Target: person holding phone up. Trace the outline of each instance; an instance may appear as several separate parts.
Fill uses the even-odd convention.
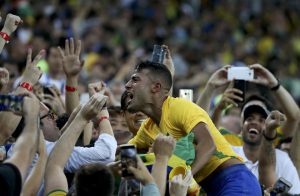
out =
[[[266,129],[267,117],[269,113],[263,111],[268,111],[265,100],[257,96],[252,96],[243,101],[243,108],[240,119],[242,138],[242,146],[233,147],[237,154],[243,157],[247,166],[257,177],[262,176],[267,176],[263,174],[261,176],[258,171],[259,163],[259,156],[261,141],[263,137],[262,132]],[[251,82],[263,85],[269,88],[280,105],[279,106],[286,117],[285,122],[280,124],[280,129],[275,130],[282,130],[283,137],[288,137],[292,135],[297,126],[299,115],[299,109],[292,97],[288,92],[279,82],[272,73],[261,65],[255,64],[248,67],[254,70],[254,78]],[[276,156],[274,155],[276,159],[276,176],[283,177],[289,181],[294,185],[289,193],[295,194],[299,194],[299,179],[295,167],[287,154],[280,151],[276,150]],[[214,73],[209,80],[204,90],[198,100],[197,103],[208,111],[209,109],[210,101],[215,91],[222,87],[226,87],[230,82],[227,78],[227,73],[229,66],[225,66]],[[239,91],[236,89],[231,91],[231,96],[225,95],[231,100],[227,103],[233,103],[233,105],[237,106],[236,101],[237,97],[233,96],[233,92]],[[272,161],[272,153],[263,151],[263,155],[261,156]],[[266,133],[268,139],[273,141],[277,138],[277,134],[270,133]],[[228,140],[229,143],[233,144],[232,140]],[[256,120],[260,116],[260,121]]]

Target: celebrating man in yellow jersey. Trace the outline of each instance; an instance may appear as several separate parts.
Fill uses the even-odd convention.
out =
[[[261,190],[258,182],[254,175],[246,168],[240,159],[234,152],[230,146],[213,124],[207,113],[194,103],[180,98],[174,98],[169,96],[169,91],[172,85],[172,79],[171,74],[167,68],[162,64],[147,61],[141,63],[136,66],[135,71],[126,85],[126,90],[130,97],[130,99],[127,103],[126,107],[129,112],[136,112],[140,111],[150,117],[142,125],[137,134],[129,143],[136,145],[138,149],[144,149],[150,147],[158,133],[174,136],[175,140],[187,135],[191,130],[194,134],[195,154],[195,159],[192,165],[192,174],[208,195],[261,195]]]

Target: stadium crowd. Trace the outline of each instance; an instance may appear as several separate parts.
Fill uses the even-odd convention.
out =
[[[299,125],[300,113],[300,68],[300,2],[291,0],[225,0],[221,1],[171,0],[165,1],[127,0],[95,1],[53,0],[41,1],[15,0],[1,2],[2,29],[0,35],[0,195],[47,195],[51,196],[70,195],[169,195],[173,196],[194,195],[300,195],[300,129]],[[245,68],[253,73],[253,79],[228,80],[229,71],[235,68]],[[160,45],[164,51],[162,62],[155,62],[151,56],[154,45]],[[178,93],[180,89],[191,89],[190,100]]]

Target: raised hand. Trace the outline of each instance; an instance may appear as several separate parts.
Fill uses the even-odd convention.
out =
[[[34,118],[39,116],[40,108],[40,103],[39,101],[33,93],[27,92],[26,91],[23,101],[23,106],[22,115],[26,118],[30,116]]]
[[[276,133],[276,129],[281,126],[282,126],[286,119],[285,115],[276,110],[277,111],[272,111],[268,116],[265,123],[266,123],[265,135],[271,138],[275,137]]]
[[[168,46],[164,45],[162,45],[162,49],[163,47],[166,51],[165,60],[164,58],[164,63],[167,67],[171,73],[173,77],[175,72],[175,67],[172,59],[170,50],[169,50]]]
[[[41,50],[38,54],[34,59],[32,62],[32,48],[28,49],[28,53],[27,57],[26,66],[25,70],[23,74],[22,82],[27,82],[32,86],[33,86],[37,83],[40,78],[42,74],[42,72],[38,66],[37,68],[37,63],[43,58],[45,54],[45,50]]]
[[[233,88],[227,88],[225,92],[224,92],[221,100],[219,104],[222,109],[226,109],[224,108],[226,107],[230,104],[231,104],[236,107],[238,107],[237,101],[243,101],[242,97],[241,97],[237,95],[242,95],[243,93],[243,92],[237,89]]]
[[[96,82],[88,84],[88,89],[89,95],[90,97],[97,93],[98,93],[103,90],[103,88],[105,85],[106,84],[102,81],[98,82]],[[105,92],[101,93],[102,94]]]
[[[48,87],[48,88],[51,93],[52,94],[43,94],[42,98],[42,102],[46,104],[47,105],[51,106],[51,108],[54,112],[55,114],[59,115],[64,113],[65,111],[65,106],[60,96],[60,92],[59,91],[55,86],[50,86],[52,87]]]
[[[60,52],[62,60],[63,60],[63,69],[67,77],[78,77],[83,65],[83,61],[80,61],[81,44],[81,40],[76,40],[76,47],[73,38],[69,38],[71,39],[66,39],[65,44],[65,48],[63,51],[59,46],[58,48]]]
[[[153,144],[153,151],[156,157],[156,158],[161,157],[167,157],[167,158],[171,157],[172,154],[175,147],[175,143],[176,143],[175,139],[173,137],[169,136],[158,135]]]
[[[9,13],[6,17],[5,23],[3,29],[1,30],[9,35],[11,34],[17,29],[18,25],[22,23],[23,22],[20,17]]]
[[[0,91],[4,89],[7,85],[9,81],[9,73],[7,69],[5,68],[0,68]]]
[[[207,83],[210,87],[215,88],[222,87],[220,86],[225,86],[225,85],[230,83],[230,82],[227,78],[227,71],[230,66],[231,65],[227,65],[225,66],[213,73],[211,77],[209,79]]]
[[[144,185],[148,184],[149,183],[154,181],[153,177],[151,175],[148,170],[139,156],[136,156],[137,162],[137,168],[133,167],[134,166],[129,166],[128,169],[134,176],[137,180],[138,180]]]
[[[275,87],[278,83],[278,82],[274,75],[267,69],[261,65],[259,64],[252,64],[254,65],[250,65],[249,67],[254,70],[254,74],[255,76],[254,80],[251,80],[251,82],[259,84],[264,85],[270,88]]]
[[[173,177],[172,181],[169,184],[169,191],[171,196],[186,196],[188,188],[192,182],[192,175],[191,170],[188,170],[186,175],[183,179],[182,174],[180,174],[178,175]]]
[[[90,99],[81,109],[78,114],[79,115],[84,118],[84,119],[88,121],[97,116],[105,105],[107,100],[107,97],[101,94],[94,94]]]

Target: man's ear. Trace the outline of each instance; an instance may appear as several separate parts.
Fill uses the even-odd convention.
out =
[[[154,82],[151,86],[151,92],[155,93],[156,92],[160,92],[162,88],[162,86],[160,82]]]

